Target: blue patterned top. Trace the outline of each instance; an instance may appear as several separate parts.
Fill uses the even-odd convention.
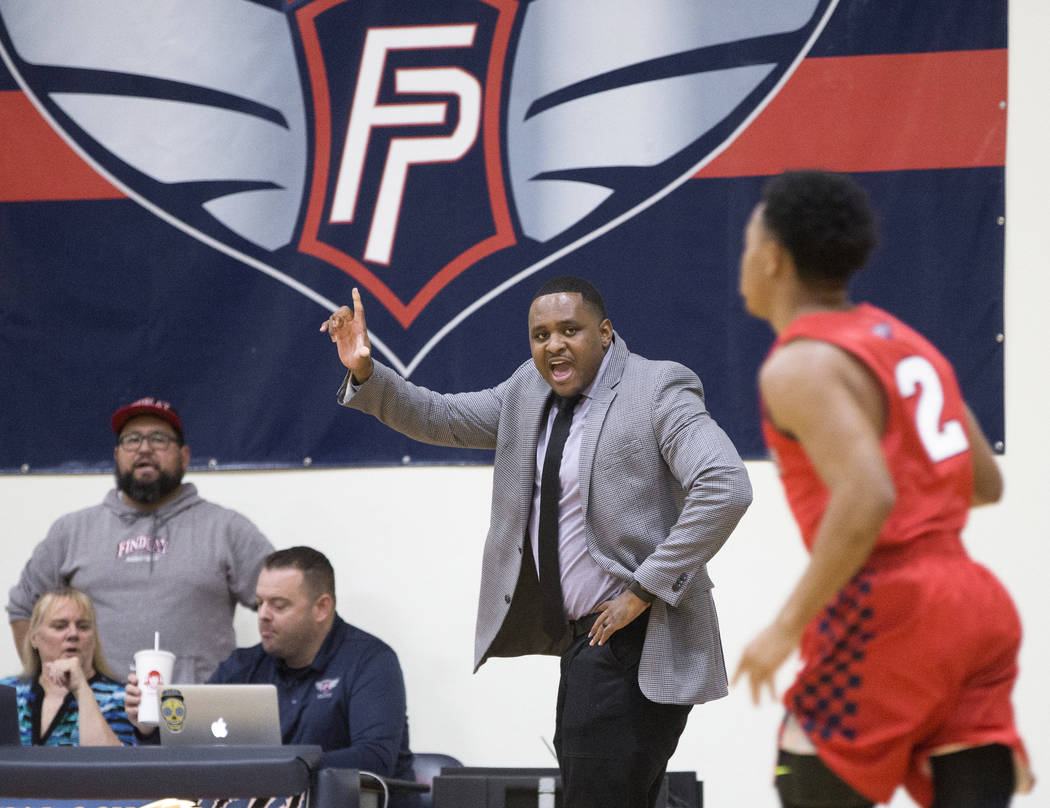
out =
[[[43,689],[39,682],[21,677],[0,678],[0,683],[16,688],[19,725],[22,745],[69,746],[79,746],[78,705],[72,693],[68,694],[49,728],[41,728],[41,711],[44,695]],[[124,685],[97,672],[89,682],[103,716],[110,728],[124,745],[137,745],[134,730],[124,710]]]

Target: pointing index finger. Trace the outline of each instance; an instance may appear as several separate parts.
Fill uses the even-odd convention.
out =
[[[365,327],[365,315],[364,308],[358,288],[354,287],[352,290],[353,316],[355,320],[359,319],[363,330]]]

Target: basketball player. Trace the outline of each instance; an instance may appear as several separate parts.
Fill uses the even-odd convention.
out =
[[[970,559],[959,538],[971,506],[998,501],[1003,485],[992,451],[961,395],[952,367],[926,339],[883,310],[848,299],[847,284],[875,243],[873,217],[863,190],[850,177],[822,172],[788,172],[769,181],[747,227],[739,287],[748,311],[770,323],[778,336],[758,375],[764,434],[811,559],[773,621],[745,649],[733,680],[747,680],[755,702],[786,658],[799,647],[803,667],[783,699],[788,712],[781,732],[776,784],[783,805],[790,808],[860,808],[887,801],[901,783],[921,805],[992,808],[1008,805],[1015,788],[1028,789],[1031,780],[1010,705],[1022,628],[1010,596],[990,572]]]

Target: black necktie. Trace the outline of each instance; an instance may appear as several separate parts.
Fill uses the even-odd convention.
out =
[[[568,398],[554,397],[558,410],[547,444],[541,479],[540,510],[538,529],[539,578],[542,598],[542,616],[544,630],[552,637],[560,637],[564,631],[565,625],[562,590],[560,582],[559,547],[559,503],[561,494],[560,471],[563,449],[569,433],[574,409],[581,395]]]

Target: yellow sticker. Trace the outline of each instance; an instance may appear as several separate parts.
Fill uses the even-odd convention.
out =
[[[186,711],[185,705],[181,691],[174,689],[165,689],[160,695],[160,716],[171,733],[182,732]]]

